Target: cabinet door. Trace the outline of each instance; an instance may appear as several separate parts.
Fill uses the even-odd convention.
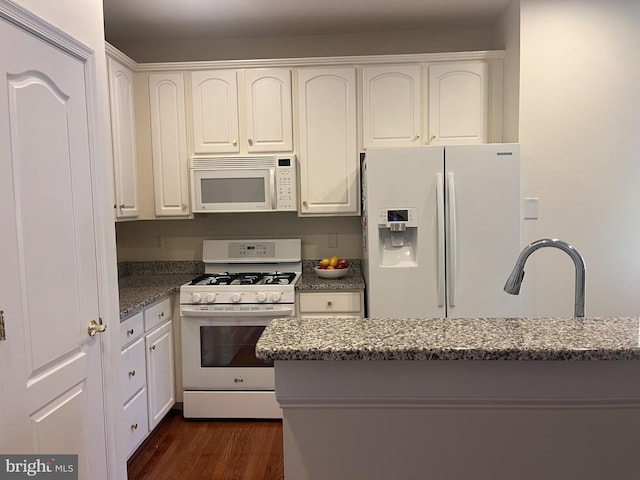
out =
[[[147,391],[144,387],[132,398],[124,406],[124,426],[126,445],[127,458],[130,456],[146,437],[149,431],[147,412]]]
[[[114,180],[115,204],[114,204],[116,219],[138,217],[137,154],[136,150],[135,117],[133,91],[133,73],[127,68],[112,58],[108,58],[110,99],[112,144],[113,152]]]
[[[236,153],[240,151],[239,139],[237,74],[235,70],[222,70],[218,71],[199,71],[191,73],[192,107],[193,115],[194,153]]]
[[[484,62],[466,62],[429,65],[429,144],[471,144],[488,143],[488,110],[489,86],[488,65]]]
[[[246,147],[248,153],[267,152],[291,152],[293,147],[292,134],[291,78],[290,69],[256,69],[245,71],[246,117]]]
[[[183,75],[179,73],[149,74],[152,151],[153,174],[154,182],[155,214],[159,216],[189,216],[188,160],[187,155],[184,89]]]
[[[145,337],[147,360],[147,378],[149,426],[150,430],[156,427],[159,422],[175,403],[173,347],[172,322],[170,320],[150,333]]]
[[[403,65],[399,66],[381,66],[363,67],[363,97],[362,112],[363,144],[364,148],[379,146],[408,146],[420,144],[422,107],[421,96],[421,67],[417,65]]]
[[[320,69],[314,68],[303,68],[298,71],[298,110],[300,145],[299,155],[300,167],[300,194],[301,202],[300,215],[335,214],[359,214],[359,195],[358,180],[359,176],[356,128],[356,73],[354,67]]]
[[[145,346],[144,339],[140,338],[130,346],[122,350],[121,355],[122,365],[121,378],[123,390],[123,395],[126,403],[138,391],[145,386],[146,382],[145,351]]]

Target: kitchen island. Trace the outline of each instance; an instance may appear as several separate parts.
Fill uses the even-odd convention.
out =
[[[322,319],[273,320],[256,346],[258,357],[275,361],[276,396],[284,413],[285,479],[432,479],[436,480],[485,479],[636,479],[640,471],[640,457],[635,453],[640,442],[640,322],[638,318],[381,319]]]

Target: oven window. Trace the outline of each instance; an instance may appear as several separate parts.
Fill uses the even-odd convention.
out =
[[[202,203],[207,204],[242,203],[260,203],[266,201],[265,182],[264,176],[258,177],[234,178],[205,178],[201,179],[201,193]]]
[[[200,326],[201,355],[201,367],[263,367],[273,366],[273,362],[264,361],[255,357],[255,346],[265,327],[261,326]]]

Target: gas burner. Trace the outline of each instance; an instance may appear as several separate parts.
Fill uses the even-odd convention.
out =
[[[270,285],[287,285],[291,283],[294,279],[297,274],[290,272],[279,273],[281,272],[276,272],[274,273],[265,274],[261,280],[260,280],[259,284]]]
[[[230,283],[232,285],[253,285],[259,283],[259,282],[263,275],[262,273],[238,273],[232,275],[232,279]]]
[[[294,281],[296,274],[292,272],[270,272],[266,273],[256,272],[231,273],[227,272],[218,274],[214,273],[210,274],[205,274],[193,280],[189,285],[198,286],[240,285],[289,285]]]

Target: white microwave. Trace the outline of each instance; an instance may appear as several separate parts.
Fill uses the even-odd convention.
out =
[[[189,161],[193,207],[193,213],[297,211],[297,191],[296,158],[294,154],[261,156],[213,158],[192,157]]]

